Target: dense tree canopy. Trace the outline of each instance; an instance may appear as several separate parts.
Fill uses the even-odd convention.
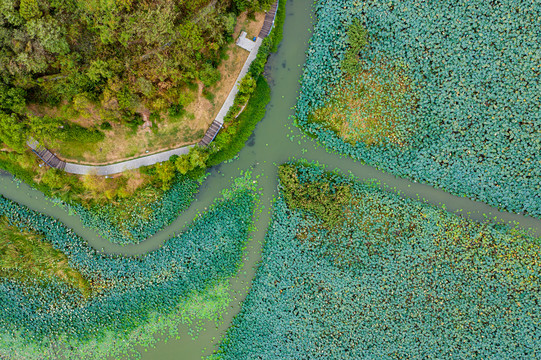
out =
[[[268,6],[269,0],[236,1],[226,0],[160,0],[151,2],[127,0],[92,0],[88,1],[68,0],[0,0],[0,140],[14,149],[21,149],[20,136],[14,133],[27,122],[23,117],[26,103],[40,103],[54,107],[65,103],[77,112],[93,103],[120,121],[127,120],[140,104],[152,110],[160,111],[185,102],[186,85],[199,79],[208,87],[221,78],[216,69],[225,45],[232,34],[238,12]]]

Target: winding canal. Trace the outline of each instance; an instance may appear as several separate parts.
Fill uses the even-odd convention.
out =
[[[221,191],[231,185],[231,179],[239,176],[242,171],[252,171],[254,178],[259,175],[258,182],[262,192],[261,201],[262,211],[258,218],[255,230],[244,254],[243,266],[231,282],[233,301],[220,326],[208,323],[195,341],[187,333],[187,328],[181,330],[181,340],[171,339],[143,352],[143,359],[198,359],[213,352],[234,317],[240,311],[240,304],[247,294],[260,257],[265,232],[270,220],[270,209],[277,185],[277,165],[292,159],[305,159],[325,164],[329,170],[339,169],[344,173],[350,173],[361,179],[376,180],[382,188],[399,193],[403,196],[424,201],[479,221],[495,221],[515,224],[541,235],[541,220],[517,214],[502,212],[483,203],[451,195],[442,190],[400,178],[336,154],[329,153],[313,139],[305,136],[293,125],[291,117],[299,88],[299,83],[312,26],[312,2],[308,0],[288,0],[286,11],[287,15],[284,27],[284,38],[277,53],[270,56],[266,71],[272,90],[272,95],[265,117],[258,125],[254,133],[235,161],[210,169],[210,175],[201,187],[195,201],[168,227],[140,244],[125,246],[113,244],[102,238],[94,230],[83,227],[78,216],[71,215],[54,201],[46,198],[42,193],[22,183],[15,182],[10,175],[0,176],[0,193],[4,196],[27,206],[32,209],[59,219],[88,241],[89,245],[101,251],[131,256],[145,253],[156,249],[212,204]]]

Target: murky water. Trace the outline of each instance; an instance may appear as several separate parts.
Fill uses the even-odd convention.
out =
[[[496,221],[514,224],[541,234],[541,220],[519,215],[502,212],[483,203],[451,195],[441,190],[400,178],[335,154],[329,153],[314,140],[303,136],[292,124],[291,116],[299,87],[302,66],[311,33],[312,13],[310,0],[288,0],[286,21],[284,27],[284,38],[278,52],[269,59],[267,71],[272,90],[272,96],[265,118],[259,125],[236,161],[211,169],[211,174],[202,186],[194,203],[168,227],[156,235],[137,245],[121,246],[112,244],[98,236],[96,232],[82,226],[78,217],[70,215],[53,201],[45,198],[42,193],[23,184],[16,184],[9,175],[0,176],[0,194],[38,211],[59,219],[88,241],[92,247],[110,253],[133,255],[144,253],[157,248],[196,216],[210,206],[221,190],[230,186],[232,178],[238,177],[242,170],[250,170],[256,175],[261,175],[258,180],[262,191],[262,210],[257,223],[257,231],[253,233],[244,256],[243,267],[231,282],[233,300],[219,327],[210,323],[195,341],[186,334],[188,328],[181,328],[181,340],[170,339],[143,353],[143,359],[197,359],[212,353],[240,308],[241,301],[245,298],[254,275],[256,265],[260,258],[264,235],[270,219],[269,211],[277,184],[277,165],[291,159],[305,159],[325,164],[329,170],[340,169],[345,173],[350,173],[361,179],[376,179],[382,188],[399,193],[403,196],[422,200],[479,221]]]

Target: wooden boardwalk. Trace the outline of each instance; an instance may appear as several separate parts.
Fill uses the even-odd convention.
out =
[[[278,1],[276,1],[271,7],[271,8],[267,13],[265,17],[264,23],[258,37],[263,38],[267,37],[269,34],[273,26],[278,6]]]
[[[221,128],[222,126],[223,125],[215,120],[208,129],[205,134],[203,138],[199,143],[200,146],[206,146],[210,144],[214,139]]]
[[[66,162],[65,162],[61,160],[55,155],[47,149],[41,146],[39,146],[36,148],[31,150],[49,166],[60,170],[64,170],[66,166]]]

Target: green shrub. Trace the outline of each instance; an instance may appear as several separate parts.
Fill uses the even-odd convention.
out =
[[[215,84],[221,79],[221,75],[217,68],[214,67],[210,64],[206,63],[200,71],[199,74],[200,81],[207,87],[209,87]]]
[[[105,136],[104,133],[96,129],[89,129],[74,123],[64,122],[63,129],[59,131],[59,138],[64,141],[84,143],[95,143],[103,140]]]
[[[174,104],[169,107],[168,112],[169,116],[174,118],[178,118],[182,116],[186,113],[186,111],[182,105],[178,104]]]
[[[142,117],[141,114],[129,111],[124,111],[121,118],[122,118],[123,123],[126,124],[134,133],[138,128],[139,126],[143,125],[144,122]]]
[[[112,129],[112,125],[108,122],[106,121],[100,124],[100,129],[104,130],[108,130]]]
[[[352,74],[356,74],[359,70],[358,64],[359,60],[359,52],[368,45],[368,34],[365,28],[361,23],[359,19],[354,19],[352,23],[348,29],[348,42],[347,40],[348,47],[341,65],[342,70],[347,73]]]

